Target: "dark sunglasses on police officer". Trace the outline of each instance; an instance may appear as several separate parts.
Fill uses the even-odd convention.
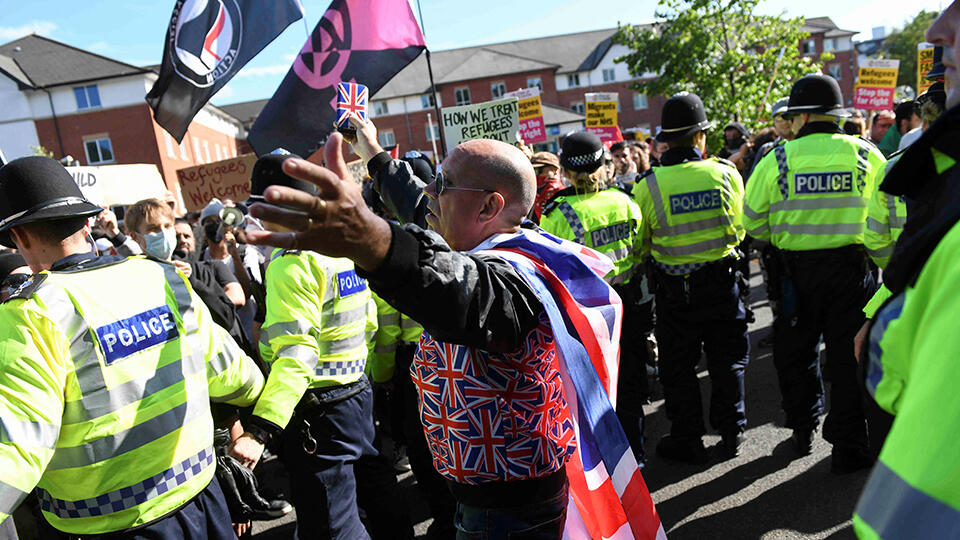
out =
[[[439,196],[446,191],[456,191],[454,190],[492,193],[497,192],[494,190],[479,188],[458,187],[449,185],[448,181],[446,181],[442,171],[437,173],[435,180],[435,187],[436,195]]]

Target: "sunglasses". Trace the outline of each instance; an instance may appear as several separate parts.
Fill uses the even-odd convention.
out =
[[[468,191],[479,192],[494,193],[497,191],[488,189],[478,188],[458,187],[449,185],[444,176],[443,172],[439,171],[435,177],[435,187],[437,196],[439,196],[446,191]]]

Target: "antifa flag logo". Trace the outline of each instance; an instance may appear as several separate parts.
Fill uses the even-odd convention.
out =
[[[347,66],[351,55],[352,33],[349,11],[347,3],[341,3],[327,10],[318,25],[318,31],[313,32],[294,61],[293,69],[297,76],[308,86],[317,90],[331,89],[341,82],[343,73]]]
[[[236,0],[182,0],[174,16],[175,22],[171,27],[169,50],[173,64],[178,75],[196,86],[201,88],[210,86],[229,72],[236,62],[242,35],[242,19],[240,9]]]

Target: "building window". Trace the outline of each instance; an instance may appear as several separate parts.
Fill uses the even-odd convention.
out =
[[[567,79],[567,83],[568,87],[576,87],[580,86],[579,74],[574,74],[568,74]]]
[[[827,38],[829,39],[824,39],[824,41],[823,45],[824,51],[832,51],[836,50],[836,44],[834,39],[832,38]]]
[[[216,144],[215,145],[215,152],[217,160],[217,161],[221,161],[224,157],[221,151],[220,145]]]
[[[179,145],[180,154],[181,158],[185,161],[188,161],[189,159],[186,148],[183,142],[182,141]]]
[[[504,82],[495,82],[491,84],[491,93],[493,98],[496,99],[502,97],[506,92],[506,87]]]
[[[111,163],[115,162],[111,142],[109,137],[84,140],[84,146],[88,165],[93,165]]]
[[[91,86],[73,88],[77,104],[77,108],[80,110],[92,108],[99,108],[101,105],[98,89],[96,85],[89,85]]]
[[[571,110],[579,114],[583,114],[585,113],[584,102],[580,101],[579,102],[575,102],[570,105]]]
[[[199,140],[195,138],[193,139],[194,161],[197,163],[202,163],[202,155]]]
[[[467,105],[471,103],[470,93],[469,88],[463,87],[465,88],[457,88],[455,91],[455,101],[457,106]]]
[[[815,39],[810,39],[803,42],[802,47],[802,53],[805,55],[812,55],[816,53]]]
[[[165,143],[168,157],[176,159],[176,155],[174,150],[174,146],[172,137],[166,132],[164,132]]]
[[[540,77],[529,77],[527,80],[527,87],[529,88],[536,87],[542,91],[542,83]]]
[[[236,148],[232,148],[231,151],[232,157],[235,158],[237,157],[237,153]]]
[[[634,93],[633,98],[633,106],[635,110],[643,110],[648,108],[648,100],[646,94],[638,93]]]
[[[828,65],[828,71],[829,75],[838,81],[840,81],[842,77],[842,69],[841,64],[837,63]]]
[[[435,101],[433,93],[429,93],[431,94],[426,94],[421,96],[421,100],[422,108],[425,109],[433,108],[435,105]]]
[[[602,69],[602,76],[603,82],[610,82],[615,81],[615,74],[614,69]]]
[[[374,104],[374,116],[380,116],[384,115],[389,114],[388,107],[388,103],[385,101],[375,101]]]
[[[428,142],[439,140],[439,126],[436,124],[432,124],[425,126],[426,130],[426,136]]]
[[[396,142],[393,130],[386,130],[378,132],[378,141],[381,147],[391,147],[396,145]]]
[[[204,151],[205,159],[205,163],[208,163],[212,161],[208,143],[205,139],[202,143]]]

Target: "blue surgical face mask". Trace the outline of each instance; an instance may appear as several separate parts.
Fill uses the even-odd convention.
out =
[[[166,260],[170,259],[176,246],[176,236],[175,229],[171,227],[158,232],[144,234],[145,242],[145,249],[148,254],[159,259]]]

